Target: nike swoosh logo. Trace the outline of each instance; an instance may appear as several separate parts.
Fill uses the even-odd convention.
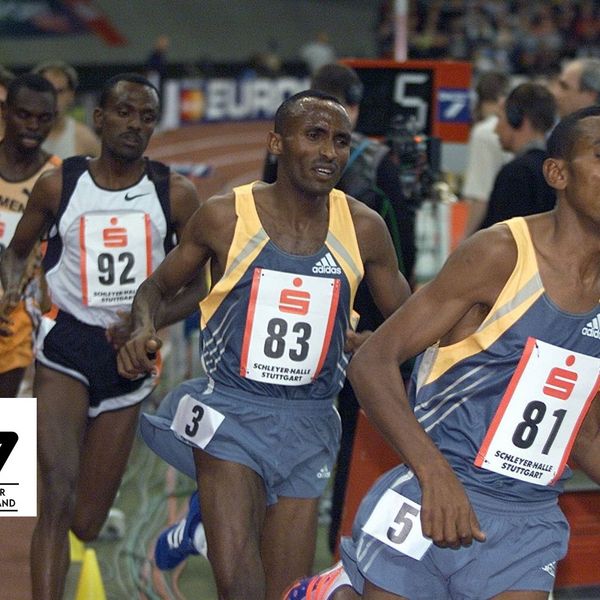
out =
[[[149,193],[145,193],[133,195],[130,196],[129,193],[126,193],[125,197],[125,201],[130,201],[143,196],[148,195],[149,195]]]

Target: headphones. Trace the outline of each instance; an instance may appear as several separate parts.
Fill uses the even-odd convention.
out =
[[[511,127],[515,129],[519,129],[522,124],[524,119],[524,115],[521,108],[516,104],[512,103],[509,98],[505,104],[505,110],[507,121]]]

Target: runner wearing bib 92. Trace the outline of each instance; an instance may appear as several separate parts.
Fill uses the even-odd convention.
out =
[[[353,348],[363,338],[352,332],[354,294],[364,276],[382,313],[389,316],[409,295],[409,287],[399,271],[394,248],[385,223],[377,213],[334,188],[348,159],[352,126],[344,107],[333,97],[313,90],[290,97],[277,109],[274,131],[268,135],[268,150],[279,158],[276,183],[254,182],[207,201],[192,218],[180,244],[137,292],[132,312],[135,335],[119,352],[120,373],[132,377],[155,366],[146,354],[157,346],[153,314],[156,306],[210,259],[212,290],[200,304],[202,357],[207,377],[187,382],[164,399],[159,416],[143,419],[143,427],[152,427],[161,456],[182,457],[180,469],[193,475],[193,454],[210,560],[220,599],[277,600],[294,579],[310,572],[314,555],[319,498],[331,474],[339,444],[340,422],[333,402],[343,383],[349,356],[344,347]]]
[[[557,563],[566,553],[570,528],[556,501],[571,473],[567,462],[572,459],[594,481],[600,483],[600,333],[600,224],[598,140],[600,136],[600,106],[572,113],[557,125],[548,141],[549,158],[544,162],[544,176],[557,193],[557,207],[550,212],[500,223],[469,238],[452,255],[436,278],[412,297],[362,345],[349,365],[349,377],[364,408],[405,462],[382,476],[365,496],[355,519],[352,536],[342,539],[342,564],[331,572],[295,584],[285,597],[300,600],[321,582],[320,592],[306,597],[316,600],[483,599],[542,600],[552,591]],[[408,398],[397,365],[420,352]]]
[[[116,495],[133,443],[141,401],[151,392],[156,382],[148,376],[132,380],[118,376],[115,350],[106,331],[120,321],[119,312],[128,310],[139,285],[159,265],[199,203],[192,182],[143,156],[159,117],[160,104],[157,89],[138,74],[121,74],[107,80],[94,113],[94,124],[101,137],[102,150],[99,158],[73,157],[66,159],[60,168],[39,177],[25,210],[0,267],[6,291],[0,313],[5,315],[18,298],[21,277],[31,248],[44,232],[48,232],[48,247],[43,261],[52,301],[58,311],[54,318],[44,317],[38,333],[34,393],[38,400],[38,453],[41,480],[40,513],[31,546],[32,584],[34,600],[61,598],[69,562],[68,529],[84,541],[96,538]]]

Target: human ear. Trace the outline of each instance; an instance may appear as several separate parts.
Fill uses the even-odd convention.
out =
[[[566,165],[566,161],[562,159],[548,158],[543,162],[543,170],[544,176],[548,184],[555,189],[559,190],[563,190],[567,187],[568,178]]]
[[[268,135],[267,143],[267,147],[269,152],[274,155],[280,155],[282,152],[282,138],[281,134],[276,133],[271,130]]]
[[[103,109],[99,107],[95,107],[93,114],[93,124],[94,130],[98,136],[100,134],[102,129],[103,119]]]

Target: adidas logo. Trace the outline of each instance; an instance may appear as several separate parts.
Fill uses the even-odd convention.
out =
[[[556,573],[556,562],[552,562],[541,568],[546,572],[550,575],[550,576],[555,577]]]
[[[341,274],[342,270],[336,263],[333,257],[329,251],[324,257],[316,262],[312,269],[312,273],[327,274]]]
[[[328,479],[331,477],[331,473],[327,465],[324,465],[317,474],[317,478],[321,479],[326,478],[324,479]]]
[[[587,325],[583,327],[581,331],[582,335],[595,338],[600,340],[600,313],[590,321]]]

